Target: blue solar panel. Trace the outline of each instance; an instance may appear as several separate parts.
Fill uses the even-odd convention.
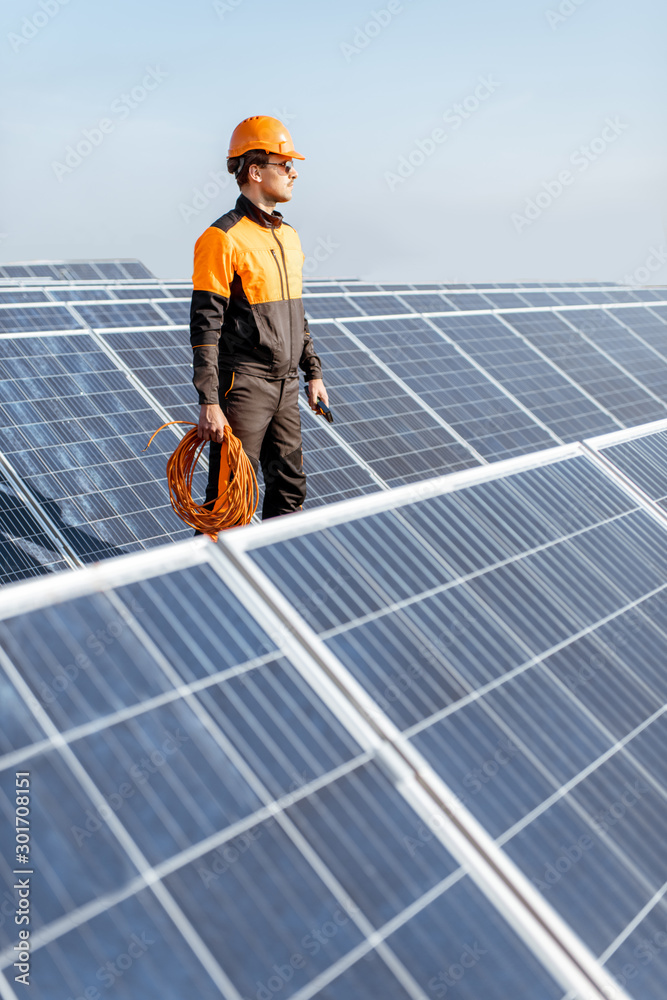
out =
[[[618,429],[618,424],[578,387],[564,377],[558,370],[523,341],[496,316],[434,317],[433,322],[485,369],[495,379],[564,441],[578,440],[596,434]]]
[[[410,312],[410,309],[400,301],[397,297],[388,295],[354,295],[351,300],[357,308],[367,315],[390,315]]]
[[[629,310],[619,310],[615,315],[606,310],[570,310],[565,314],[566,320],[649,390],[663,400],[667,401],[667,360],[650,348],[645,342],[624,326],[624,313]],[[656,416],[660,416],[660,409],[656,407]]]
[[[160,425],[161,417],[129,383],[127,377],[86,333],[45,337],[0,339],[1,406],[0,415],[3,431],[4,453],[37,502],[46,510],[80,559],[86,561],[188,536],[190,532],[170,509],[165,483],[165,463],[176,442],[170,431],[158,437],[147,454],[141,454],[151,433]]]
[[[626,442],[602,446],[603,454],[634,482],[642,488],[650,498],[659,502],[663,507],[667,508],[667,432],[662,431],[657,433],[645,435]]]
[[[47,306],[9,306],[0,308],[0,332],[7,333],[15,333],[35,331],[68,330],[79,328],[81,325],[64,306],[49,305]]]
[[[477,459],[461,444],[370,357],[352,343],[345,333],[332,324],[320,323],[312,327],[315,347],[322,359],[336,420],[335,429],[385,482],[391,485],[414,481],[444,472],[479,464]]]
[[[94,328],[108,328],[128,326],[163,326],[167,324],[163,316],[158,313],[149,303],[109,303],[89,305],[76,305],[77,312],[87,324]]]
[[[554,313],[520,313],[508,314],[503,318],[545,354],[555,365],[569,376],[586,391],[623,425],[629,426],[666,416],[665,406],[658,400],[654,399],[592,345],[585,341],[562,319]]]
[[[384,363],[487,460],[500,459],[560,443],[481,372],[435,330],[422,320],[407,318],[370,322],[345,322],[346,326]]]
[[[21,673],[29,688],[16,701],[16,766],[31,773],[31,859],[43,878],[31,904],[32,991],[39,1000],[82,994],[114,967],[127,995],[180,1000],[195,989],[197,997],[246,996],[278,991],[343,998],[354,995],[416,1000],[424,991],[440,993],[465,967],[468,999],[480,994],[499,1000],[525,987],[536,1000],[558,1000],[563,991],[477,887],[405,797],[405,784],[358,742],[278,648],[259,607],[250,616],[214,568],[206,563],[117,587],[114,593],[85,596],[9,618],[0,624],[4,686]],[[3,967],[14,961],[14,933],[8,923],[0,927]],[[27,705],[31,697],[45,717],[40,730]],[[60,684],[64,662],[80,666]],[[180,686],[195,676],[202,680],[195,692]]]
[[[18,495],[14,486],[0,472],[0,585],[69,568],[69,564],[65,559],[56,539],[47,531],[43,523],[37,519],[29,501]],[[7,431],[3,428],[3,439]]]
[[[12,304],[36,302],[48,302],[49,300],[45,292],[38,290],[21,290],[16,289],[12,290],[0,290],[0,304]]]
[[[617,971],[616,951],[637,920],[644,919],[661,897],[667,871],[660,831],[667,815],[667,774],[664,763],[667,633],[667,531],[586,457],[578,457],[413,503],[403,495],[393,510],[366,514],[360,506],[348,521],[275,542],[249,539],[248,556],[291,604],[306,597],[296,568],[317,558],[349,585],[321,608],[309,609],[308,623],[375,702],[392,720],[549,903],[601,960]]]
[[[329,319],[360,315],[360,310],[354,303],[355,299],[347,299],[342,296],[329,295],[325,296],[305,295],[303,301],[307,317],[312,319],[325,318]]]

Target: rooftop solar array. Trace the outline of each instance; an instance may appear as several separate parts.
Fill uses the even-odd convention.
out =
[[[14,773],[31,774],[31,995],[40,1000],[106,995],[181,1000],[183,996],[304,1000],[459,997],[463,1000],[661,1000],[667,971],[664,831],[667,809],[664,718],[667,707],[667,527],[661,457],[667,450],[667,421],[429,479],[222,535],[219,545],[199,538],[7,588],[0,611],[0,681],[9,713],[0,740],[5,837],[0,863],[13,898]],[[6,920],[0,927],[0,995],[7,1000],[24,995],[14,982],[15,928]],[[320,566],[319,588],[303,567]]]
[[[335,422],[332,426],[314,415],[301,397],[309,508],[502,460],[667,417],[667,289],[588,284],[378,284],[330,279],[305,281],[304,301],[315,343],[323,361]],[[40,506],[54,536],[57,556],[75,564],[188,536],[168,504],[163,465],[175,442],[174,431],[163,431],[145,455],[141,453],[150,433],[166,420],[194,420],[196,415],[188,331],[190,283],[158,280],[138,260],[9,263],[0,268],[0,418],[3,427],[0,454],[27,504]],[[11,560],[5,568],[5,581],[28,575],[35,560],[41,568],[61,564],[46,553],[43,561],[25,557],[23,572]],[[203,466],[194,491],[203,497]],[[7,536],[8,553],[16,548],[15,535]]]

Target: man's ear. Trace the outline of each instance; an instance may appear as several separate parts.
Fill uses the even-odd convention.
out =
[[[257,164],[250,164],[248,171],[248,175],[252,180],[257,181],[261,181],[261,174],[259,168]]]

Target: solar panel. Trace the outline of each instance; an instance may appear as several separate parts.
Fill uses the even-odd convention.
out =
[[[638,307],[634,308],[630,307],[616,310],[611,309],[607,312],[634,332],[634,334],[663,358],[667,360],[667,325],[653,309]]]
[[[166,1000],[178,1000],[194,988],[201,997],[265,995],[347,997],[351,995],[417,999],[458,984],[463,996],[505,1000],[507,993],[556,1000],[578,979],[575,965],[559,945],[541,943],[535,919],[490,894],[489,865],[420,786],[390,743],[379,744],[354,708],[234,568],[207,543],[171,548],[172,567],[146,553],[130,571],[108,563],[105,593],[96,593],[102,578],[79,575],[53,608],[33,584],[0,624],[4,686],[13,691],[12,753],[2,763],[31,772],[32,859],[42,876],[41,891],[35,892],[31,917],[32,991],[38,999],[82,994],[108,970],[129,996],[149,996],[157,988]],[[15,934],[1,926],[2,964],[10,975]]]
[[[149,286],[139,286],[132,284],[127,286],[115,285],[110,287],[110,291],[116,298],[123,299],[129,299],[160,298],[164,295],[162,291],[157,285]]]
[[[539,354],[496,316],[479,316],[434,317],[432,322],[457,344],[511,394],[563,441],[581,440],[586,437],[616,429],[619,425],[610,415],[601,410],[595,401],[564,375],[545,357]]]
[[[312,326],[314,342],[325,367],[337,418],[336,429],[340,435],[381,479],[389,485],[414,481],[442,472],[477,465],[478,461],[469,450],[394,378],[334,324],[318,323]]]
[[[400,301],[397,297],[388,295],[354,295],[351,299],[358,309],[367,315],[387,315],[405,313],[410,312],[409,308]]]
[[[667,644],[667,526],[586,458],[564,450],[560,460],[474,485],[431,487],[432,496],[412,503],[406,491],[395,491],[395,502],[366,500],[318,527],[316,517],[296,531],[251,532],[230,545],[245,552],[270,587],[296,608],[307,595],[296,568],[316,558],[327,565],[333,577],[351,582],[322,607],[308,609],[308,624],[366,694],[386,715],[556,911],[614,975],[624,975],[620,950],[639,924],[655,926],[666,873],[660,833],[667,810],[667,776],[662,753],[667,682],[664,667]]]
[[[453,305],[455,309],[462,311],[479,310],[489,310],[489,303],[483,295],[474,293],[460,294],[453,294],[447,291],[446,299]]]
[[[69,278],[73,278],[77,280],[97,280],[99,277],[98,273],[92,263],[76,263],[68,262],[62,269],[64,274]]]
[[[624,314],[628,310],[619,310],[615,315],[606,310],[569,310],[563,317],[611,359],[661,400],[667,401],[667,365],[663,356],[648,346],[624,324]],[[655,415],[661,415],[658,408]]]
[[[73,564],[64,557],[61,546],[41,521],[29,501],[18,493],[15,486],[2,471],[0,466],[0,585],[67,569]]]
[[[12,306],[0,307],[0,333],[17,333],[33,331],[70,330],[75,329],[81,325],[64,306],[51,305],[43,306],[33,305],[35,306]]]
[[[0,383],[3,452],[35,501],[44,508],[80,560],[87,561],[190,536],[190,530],[183,526],[169,506],[165,486],[165,461],[175,446],[171,431],[158,437],[147,454],[141,454],[151,433],[161,424],[161,417],[89,334],[81,333],[44,337],[0,338],[0,370],[5,377]]]
[[[419,313],[442,312],[449,311],[451,307],[446,301],[443,296],[437,294],[417,293],[411,293],[403,296],[403,300],[414,312]]]
[[[54,299],[64,302],[72,302],[102,300],[108,300],[112,298],[110,291],[104,288],[93,288],[89,287],[71,288],[53,288],[49,287],[49,296]]]
[[[355,300],[346,298],[341,295],[337,296],[325,296],[305,295],[303,301],[306,314],[309,319],[329,318],[328,319],[360,315],[360,310],[355,304]]]
[[[94,328],[110,328],[128,326],[136,327],[147,326],[162,326],[166,325],[165,317],[158,312],[153,306],[147,303],[122,303],[104,303],[88,305],[77,305],[76,310],[86,324]]]
[[[48,302],[49,300],[45,292],[38,290],[0,290],[0,304],[4,304],[36,302]]]
[[[625,441],[607,444],[601,441],[599,447],[601,453],[643,490],[651,498],[667,509],[667,432],[661,431],[641,436]]]
[[[379,361],[385,364],[411,389],[416,393],[486,460],[492,460],[551,446],[560,442],[527,413],[496,384],[423,319],[406,318],[371,322],[346,322],[345,326],[355,334]]]
[[[505,292],[501,292],[487,291],[483,296],[491,305],[495,309],[504,308],[502,309],[525,308],[527,303],[519,293]]]
[[[118,279],[125,279],[127,276],[122,267],[118,264],[111,262],[98,262],[97,267],[101,275],[105,278],[113,280]]]
[[[557,366],[583,388],[609,413],[626,426],[660,418],[666,414],[664,404],[650,396],[646,390],[634,381],[616,365],[605,357],[591,344],[584,340],[558,314],[545,313],[520,313],[506,314],[504,318]]]

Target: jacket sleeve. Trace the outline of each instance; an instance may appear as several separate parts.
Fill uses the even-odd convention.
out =
[[[299,364],[300,368],[304,371],[306,381],[322,378],[321,361],[313,346],[312,339],[309,329],[307,320],[304,316],[304,344]]]
[[[229,239],[223,231],[214,227],[209,227],[196,242],[194,256],[193,290],[190,317],[190,338],[193,351],[193,382],[198,393],[200,405],[218,403],[218,385],[219,381],[218,362],[218,345],[226,309],[229,303],[230,287],[234,275],[233,248]]]

